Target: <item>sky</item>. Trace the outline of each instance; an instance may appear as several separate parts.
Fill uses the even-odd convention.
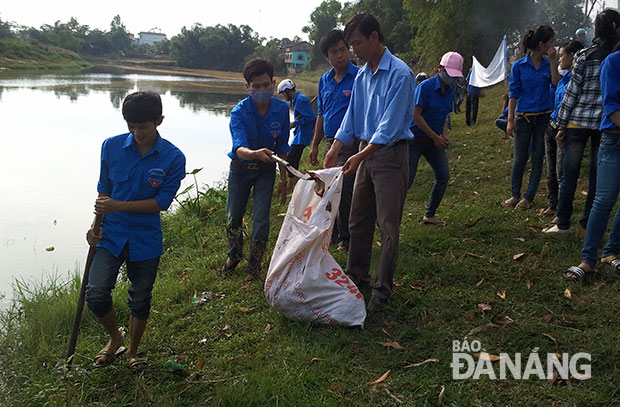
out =
[[[183,26],[190,28],[195,22],[207,26],[221,24],[248,25],[262,37],[292,38],[296,35],[307,40],[307,35],[302,32],[302,27],[309,24],[310,15],[323,0],[305,0],[301,1],[281,0],[266,0],[262,1],[252,0],[217,1],[211,0],[194,1],[182,0],[153,0],[149,1],[107,0],[99,2],[86,2],[82,0],[67,0],[45,1],[19,0],[15,1],[5,0],[0,7],[0,18],[5,21],[38,28],[44,24],[52,24],[57,21],[66,22],[74,16],[80,24],[105,31],[109,29],[113,17],[118,14],[129,32],[136,34],[142,31],[149,31],[157,26],[169,38],[180,33]]]

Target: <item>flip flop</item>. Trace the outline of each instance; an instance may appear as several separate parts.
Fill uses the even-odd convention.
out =
[[[131,357],[133,358],[129,358],[128,363],[127,367],[131,370],[136,371],[143,369],[147,364],[147,358],[141,357]]]
[[[120,346],[113,354],[109,351],[105,350],[100,351],[96,356],[93,361],[91,368],[96,369],[105,367],[111,365],[116,359],[128,350],[124,346]],[[97,361],[103,359],[103,362],[99,362]]]
[[[504,207],[514,207],[519,201],[519,199],[514,197],[511,197],[501,202],[501,206]]]

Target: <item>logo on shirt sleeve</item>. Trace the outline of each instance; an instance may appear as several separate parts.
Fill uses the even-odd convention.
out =
[[[150,185],[154,188],[159,186],[164,180],[165,175],[165,171],[163,169],[157,168],[153,168],[149,170],[148,171],[148,178],[147,178]]]

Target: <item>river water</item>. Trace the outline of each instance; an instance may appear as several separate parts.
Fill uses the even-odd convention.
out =
[[[197,168],[204,168],[197,175],[199,185],[213,187],[225,180],[229,161],[226,155],[231,145],[228,127],[230,110],[244,95],[242,82],[180,76],[166,76],[138,74],[89,72],[69,75],[60,74],[17,77],[0,76],[0,235],[0,308],[6,308],[11,298],[14,281],[18,279],[31,286],[45,281],[54,276],[64,280],[72,273],[82,273],[88,248],[84,236],[93,218],[93,209],[99,170],[100,147],[104,138],[128,132],[120,110],[124,97],[131,92],[149,90],[158,92],[162,98],[165,119],[159,128],[160,134],[181,149],[186,156],[188,173]],[[187,176],[180,190],[193,183],[193,177]],[[228,93],[213,93],[225,87]]]

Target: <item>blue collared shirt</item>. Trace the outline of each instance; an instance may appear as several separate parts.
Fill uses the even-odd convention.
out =
[[[478,96],[481,94],[481,88],[474,86],[470,85],[469,83],[471,75],[471,70],[466,77],[467,84],[468,84],[467,88],[467,92],[469,95],[473,95]]]
[[[527,113],[550,111],[553,107],[550,95],[551,73],[549,60],[543,57],[538,69],[535,68],[528,53],[528,55],[518,60],[512,65],[509,83],[509,98],[513,98],[517,99],[516,112]]]
[[[616,51],[605,58],[601,66],[600,75],[603,105],[603,117],[600,128],[601,131],[610,130],[619,130],[620,128],[610,119],[610,115],[620,110],[620,51]]]
[[[431,78],[424,81],[417,86],[415,92],[414,106],[422,106],[422,116],[435,133],[440,134],[446,121],[447,116],[452,110],[452,103],[454,95],[452,86],[445,85],[445,91],[442,92],[439,75],[436,75]],[[413,122],[411,127],[414,137],[430,137]]]
[[[558,114],[559,110],[571,77],[571,73],[569,72],[561,78],[557,85],[555,89],[554,98],[554,109],[551,114],[550,118],[553,122],[557,122]]]
[[[294,122],[295,126],[294,131],[294,136],[291,145],[301,145],[308,146],[312,140],[316,119],[316,115],[311,107],[310,100],[304,95],[297,91],[293,99],[294,111]]]
[[[324,137],[329,138],[334,137],[341,124],[349,104],[351,94],[353,86],[354,80],[359,70],[359,68],[349,61],[347,71],[338,83],[334,78],[335,72],[334,67],[321,77],[319,83],[319,90],[317,102],[318,114],[323,116],[323,123]]]
[[[402,61],[392,55],[386,47],[375,73],[367,62],[358,73],[354,82],[350,102],[342,123],[335,137],[344,144],[352,144],[354,136],[371,144],[391,145],[401,140],[409,140],[414,137],[409,129],[413,115],[413,102],[415,87],[415,76],[409,67]]]
[[[154,198],[164,211],[170,206],[180,186],[181,181],[185,176],[185,157],[181,151],[171,143],[159,136],[153,148],[142,156],[136,147],[131,132],[106,139],[102,146],[100,177],[97,188],[98,192],[107,194],[113,199],[121,201],[136,201]],[[121,211],[107,214],[102,225],[103,237],[97,246],[105,248],[118,257],[125,245],[129,242],[129,255],[131,261],[141,261],[158,257],[163,254],[162,233],[159,212],[143,213]]]
[[[237,156],[236,151],[240,147],[245,147],[255,150],[263,148],[267,148],[278,154],[288,153],[290,149],[288,142],[290,131],[289,108],[288,104],[282,100],[272,97],[267,111],[262,117],[257,108],[255,103],[251,97],[247,97],[238,103],[231,112],[230,124],[229,126],[233,143],[232,151],[227,154],[231,159],[243,161]]]

